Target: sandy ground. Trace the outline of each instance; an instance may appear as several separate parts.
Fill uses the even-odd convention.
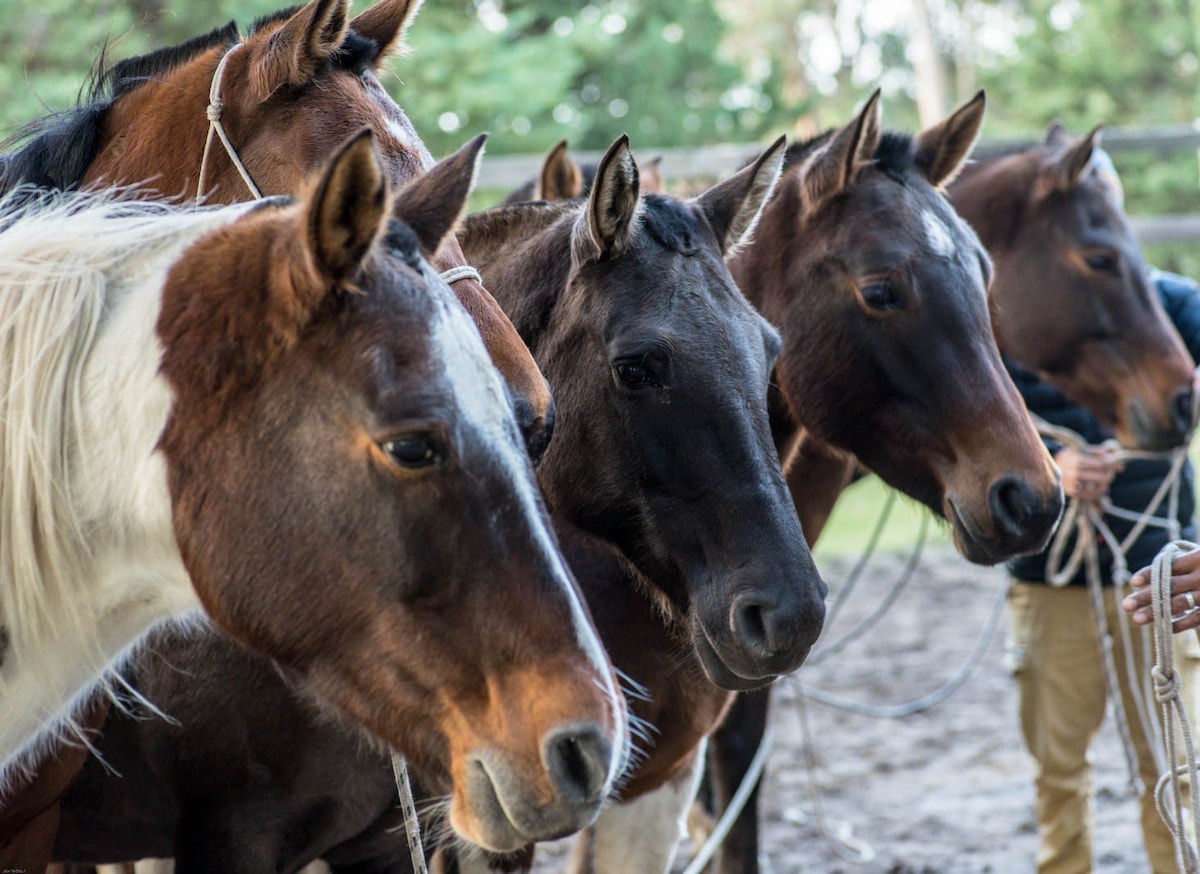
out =
[[[1018,734],[1015,688],[1003,665],[1005,619],[975,673],[953,696],[930,712],[897,720],[871,718],[809,703],[810,738],[801,733],[795,684],[786,681],[778,689],[772,718],[777,736],[764,786],[764,870],[767,874],[866,872],[893,874],[954,874],[1032,871],[1036,840],[1033,812],[1032,765]],[[881,704],[913,700],[940,685],[967,660],[986,623],[994,598],[1006,581],[1002,570],[971,567],[946,546],[929,550],[916,578],[872,633],[852,645],[835,661],[800,670],[800,679],[856,699]],[[1093,747],[1097,823],[1096,870],[1108,874],[1134,874],[1148,869],[1141,848],[1135,800],[1126,793],[1126,775],[1116,731],[1110,718]],[[832,630],[845,629],[876,606],[903,564],[904,556],[880,555]],[[815,825],[804,753],[807,742],[818,759],[815,781],[830,828],[865,845],[874,858],[858,864],[843,860],[830,848]],[[828,580],[843,580],[850,564],[834,560],[821,564]],[[543,854],[538,872],[559,870],[561,854]],[[678,871],[691,853],[685,842]]]

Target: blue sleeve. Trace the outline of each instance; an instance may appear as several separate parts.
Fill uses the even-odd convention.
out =
[[[1192,279],[1176,274],[1153,270],[1150,275],[1169,317],[1179,332],[1194,361],[1200,363],[1200,286]]]

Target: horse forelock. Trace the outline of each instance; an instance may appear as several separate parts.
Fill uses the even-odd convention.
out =
[[[696,238],[701,225],[696,214],[678,199],[658,194],[650,194],[643,197],[643,208],[640,212],[640,228],[651,236],[661,247],[687,255],[695,254],[700,248]]]
[[[884,131],[881,135],[875,152],[873,156],[875,168],[903,184],[907,174],[913,166],[915,153],[913,136],[904,132],[892,131]],[[790,168],[801,166],[810,155],[829,141],[837,130],[832,128],[808,139],[792,143],[785,152],[784,169],[785,174]]]

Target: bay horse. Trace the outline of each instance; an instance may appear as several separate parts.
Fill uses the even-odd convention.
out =
[[[1111,188],[1093,161],[1098,129],[1072,140],[1058,124],[1051,124],[1038,146],[1005,156],[973,158],[946,187],[953,206],[974,229],[995,263],[989,294],[990,315],[1001,354],[1034,371],[1112,426],[1123,446],[1159,450],[1185,440],[1190,424],[1192,361],[1147,280],[1144,262],[1131,226]],[[815,484],[806,494],[794,493],[806,533],[814,544],[838,497],[854,472],[855,457],[818,444],[799,458],[799,473]],[[739,704],[716,738],[726,760],[748,759],[765,724],[765,708]],[[757,841],[754,818],[749,814],[740,821],[723,853],[720,871],[756,871]],[[735,784],[742,769],[727,767],[729,784]]]
[[[593,819],[622,767],[627,744],[623,699],[544,515],[508,396],[464,310],[428,263],[462,214],[482,149],[481,137],[403,190],[393,209],[386,172],[367,129],[347,142],[304,197],[190,211],[110,196],[43,194],[5,214],[0,239],[4,421],[0,619],[6,649],[0,667],[2,789],[20,783],[21,767],[37,760],[47,727],[65,729],[96,678],[154,623],[203,608],[225,633],[273,659],[312,694],[426,768],[443,768],[454,786],[449,821],[466,839],[499,850],[576,829]]]
[[[1111,186],[1094,161],[1099,128],[1073,140],[1059,124],[1051,124],[1037,147],[1001,157],[976,159],[948,189],[954,205],[981,237],[995,264],[992,318],[999,347],[1008,358],[1031,370],[1097,415],[1126,447],[1153,450],[1167,450],[1186,442],[1191,432],[1193,362],[1151,285],[1135,234]]]
[[[264,194],[294,194],[350,134],[366,126],[373,130],[391,184],[400,185],[432,166],[433,159],[402,109],[389,97],[376,76],[389,56],[402,51],[405,33],[424,0],[382,0],[351,19],[350,0],[312,0],[258,20],[243,38],[232,22],[181,44],[127,59],[96,75],[78,108],[32,123],[14,141],[28,140],[20,150],[0,159],[0,191],[22,184],[64,189],[135,185],[148,196],[201,197],[208,203],[234,203],[254,195],[232,159],[235,154],[258,191]],[[553,427],[553,402],[545,381],[504,314],[477,280],[462,274],[451,285],[475,322],[512,396],[519,423],[535,456],[544,448]],[[211,92],[221,107],[220,122],[234,149],[229,153],[214,139],[207,114]],[[443,271],[466,264],[456,240],[449,239],[433,261]]]

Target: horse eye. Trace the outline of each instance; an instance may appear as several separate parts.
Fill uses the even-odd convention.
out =
[[[891,310],[900,308],[900,299],[889,282],[884,281],[861,287],[860,292],[866,304],[873,309],[882,310]]]
[[[635,388],[646,386],[650,377],[648,371],[642,364],[635,363],[621,363],[616,365],[616,371],[619,378],[624,385]]]
[[[1107,253],[1094,253],[1085,257],[1085,262],[1089,268],[1096,272],[1100,272],[1116,274],[1118,271],[1118,260],[1114,255]]]
[[[419,469],[442,463],[445,458],[445,450],[432,434],[409,434],[381,444],[381,448],[398,464],[409,469]]]

